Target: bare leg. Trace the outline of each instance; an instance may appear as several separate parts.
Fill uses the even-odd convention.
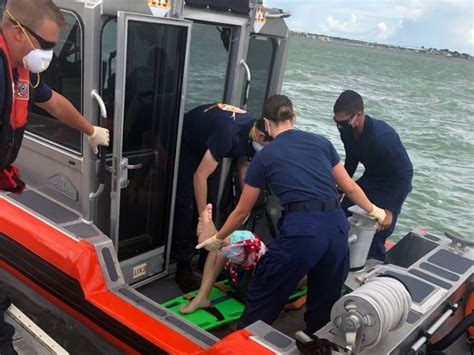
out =
[[[204,270],[203,276],[200,288],[195,298],[188,304],[180,308],[180,313],[191,313],[200,308],[209,307],[211,304],[209,299],[211,290],[216,280],[220,273],[223,269],[225,262],[225,258],[216,251],[213,251],[208,254],[205,265]]]
[[[180,308],[180,313],[191,313],[197,309],[211,306],[209,298],[211,290],[218,276],[223,269],[225,262],[225,257],[220,254],[216,251],[213,251],[208,254],[204,268],[202,282],[198,293],[194,299],[188,304]],[[203,230],[215,228],[212,222],[212,206],[207,204],[206,211],[202,216]]]
[[[298,283],[298,284],[296,288],[297,289],[299,289],[306,285],[307,285],[307,275],[305,275]]]

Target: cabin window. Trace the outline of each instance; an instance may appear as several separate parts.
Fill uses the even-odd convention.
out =
[[[115,81],[116,77],[117,51],[116,43],[117,39],[117,22],[116,18],[111,18],[105,22],[102,31],[102,50],[101,54],[102,68],[101,76],[102,80],[102,90],[101,94],[107,109],[108,117],[107,128],[109,129],[111,136],[111,143],[113,140],[113,122],[115,98]],[[106,151],[111,155],[113,147],[113,144],[109,144]]]
[[[194,22],[192,27],[191,42],[187,82],[187,87],[185,109],[190,110],[195,107],[206,103],[221,102],[224,100],[226,77],[229,58],[229,53],[228,49],[232,38],[232,28],[226,27]]]
[[[41,74],[41,80],[43,81],[54,90],[60,93],[69,100],[81,112],[82,106],[82,25],[78,17],[73,13],[69,11],[62,11],[66,23],[65,27],[61,29],[61,36],[54,50],[54,54],[53,59],[47,71]],[[35,135],[51,141],[76,153],[82,154],[82,134],[77,130],[69,127],[61,123],[44,111],[34,105],[31,106],[29,121],[27,128],[28,132]],[[34,90],[32,90],[32,96],[34,96]]]
[[[251,79],[249,96],[247,104],[247,110],[259,117],[260,117],[263,112],[263,106],[267,97],[274,63],[274,59],[277,48],[277,45],[275,40],[271,38],[260,36],[254,36],[250,39],[247,59],[247,63],[251,72]],[[244,102],[246,86],[244,84],[242,96],[242,105]]]

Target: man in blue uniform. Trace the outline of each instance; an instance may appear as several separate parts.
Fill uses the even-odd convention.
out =
[[[393,232],[403,204],[412,187],[413,168],[409,157],[398,135],[392,127],[383,121],[374,119],[364,113],[364,107],[362,98],[356,91],[348,90],[342,93],[334,104],[334,119],[340,132],[341,138],[344,144],[346,154],[345,167],[349,175],[353,176],[360,161],[364,166],[365,170],[361,178],[357,180],[358,184],[373,203],[386,210],[386,218],[381,224],[378,231],[375,235],[369,253],[369,257],[384,261],[385,255],[385,241]],[[354,204],[346,197],[340,204],[347,214],[347,208]]]
[[[198,247],[214,250],[222,246],[224,239],[240,226],[255,204],[261,192],[268,184],[280,200],[284,210],[280,223],[280,233],[271,243],[267,252],[259,261],[246,296],[245,309],[237,327],[243,328],[258,320],[262,320],[270,324],[275,320],[300,280],[307,274],[308,292],[305,318],[307,334],[313,333],[329,321],[331,308],[340,296],[342,287],[348,273],[349,263],[348,236],[349,224],[337,200],[336,183],[356,203],[367,212],[381,221],[386,217],[384,211],[371,203],[357,184],[348,176],[332,144],[322,136],[294,129],[295,117],[291,101],[284,95],[274,95],[267,100],[264,109],[264,118],[268,133],[274,140],[255,156],[248,169],[242,194],[236,207],[220,230],[212,236],[205,233],[200,234]]]
[[[244,172],[248,164],[248,160],[265,140],[266,136],[262,128],[258,130],[256,118],[245,111],[230,105],[220,103],[216,104],[208,104],[197,107],[185,114],[184,118],[180,157],[174,226],[172,253],[177,263],[176,281],[184,293],[199,289],[200,283],[195,277],[191,269],[191,260],[195,253],[195,247],[198,233],[196,232],[194,214],[194,203],[196,203],[197,210],[199,217],[205,212],[208,202],[215,202],[216,198],[213,193],[208,194],[208,180],[216,169],[223,158],[240,158],[240,170]],[[202,224],[198,223],[198,231]]]
[[[0,41],[0,189],[17,193],[21,193],[25,185],[20,178],[18,170],[13,164],[19,152],[27,122],[29,104],[33,102],[59,120],[68,125],[79,130],[88,135],[90,146],[96,153],[98,145],[108,145],[109,139],[109,132],[105,129],[93,126],[80,114],[68,100],[58,93],[52,90],[41,81],[40,73],[47,69],[53,56],[53,49],[60,36],[60,27],[64,22],[59,10],[51,0],[9,0],[2,18]],[[10,324],[4,322],[4,311],[10,306],[10,300],[3,287],[0,287],[0,354],[17,354],[12,345],[14,329]]]

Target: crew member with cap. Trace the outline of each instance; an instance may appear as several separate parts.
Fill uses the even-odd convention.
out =
[[[357,184],[361,187],[370,200],[385,210],[386,218],[381,224],[372,242],[368,257],[384,261],[385,257],[385,241],[393,232],[403,204],[412,187],[413,167],[407,152],[402,143],[399,136],[391,126],[384,121],[378,120],[364,114],[364,106],[362,97],[356,91],[349,90],[342,92],[334,105],[334,118],[345,148],[346,157],[345,162],[345,168],[351,178],[354,174],[360,161],[365,169],[362,177],[357,180]],[[354,204],[347,196],[340,204],[347,214],[347,208]]]
[[[202,227],[201,216],[197,229],[194,218],[194,203],[196,203],[197,210],[199,217],[205,212],[209,198],[212,203],[215,198],[208,195],[208,179],[216,169],[223,158],[239,158],[240,171],[245,171],[248,164],[248,159],[254,155],[255,151],[261,149],[267,138],[260,121],[260,127],[255,117],[244,110],[223,103],[202,105],[186,113],[184,117],[177,188],[172,253],[177,263],[176,281],[183,292],[188,292],[198,289],[200,284],[192,272],[191,261],[194,255],[198,232]]]
[[[307,334],[313,333],[329,321],[331,308],[340,296],[341,290],[348,273],[349,265],[348,238],[349,224],[337,200],[336,182],[350,198],[371,215],[382,221],[385,217],[384,211],[371,203],[355,182],[349,177],[332,144],[322,136],[294,129],[296,119],[290,99],[282,95],[274,95],[268,99],[264,107],[264,119],[267,131],[274,140],[254,157],[247,171],[242,195],[236,207],[220,230],[211,237],[208,232],[200,234],[198,247],[214,250],[222,246],[223,239],[239,227],[253,207],[267,182],[280,200],[284,210],[280,225],[280,234],[272,241],[266,254],[261,257],[247,292],[245,310],[237,326],[243,328],[258,320],[271,324],[279,314],[298,282],[307,274],[308,291],[305,318]]]
[[[13,164],[19,152],[27,122],[28,110],[30,99],[30,89],[35,91],[35,104],[49,113],[60,121],[85,133],[88,137],[90,146],[96,154],[99,145],[109,145],[109,130],[91,125],[74,107],[66,98],[54,91],[41,81],[40,73],[48,68],[53,56],[53,49],[60,37],[60,28],[64,21],[59,10],[51,0],[9,0],[3,14],[0,38],[0,189],[17,193],[21,193],[25,185],[21,180],[17,169]],[[15,329],[10,325],[4,322],[3,313],[9,305],[10,301],[4,289],[0,286],[0,304],[2,315],[0,321],[0,354],[17,354],[10,342]]]

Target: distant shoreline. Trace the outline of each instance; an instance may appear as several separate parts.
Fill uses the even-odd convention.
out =
[[[369,42],[358,40],[354,40],[350,39],[317,34],[302,32],[290,31],[290,36],[295,37],[299,37],[323,41],[326,42],[334,42],[355,45],[370,47],[375,48],[387,48],[394,49],[416,53],[439,55],[450,58],[460,58],[470,60],[474,60],[474,56],[472,56],[466,53],[462,53],[455,51],[451,51],[447,49],[442,49],[419,47],[408,47],[385,44],[374,42]]]

